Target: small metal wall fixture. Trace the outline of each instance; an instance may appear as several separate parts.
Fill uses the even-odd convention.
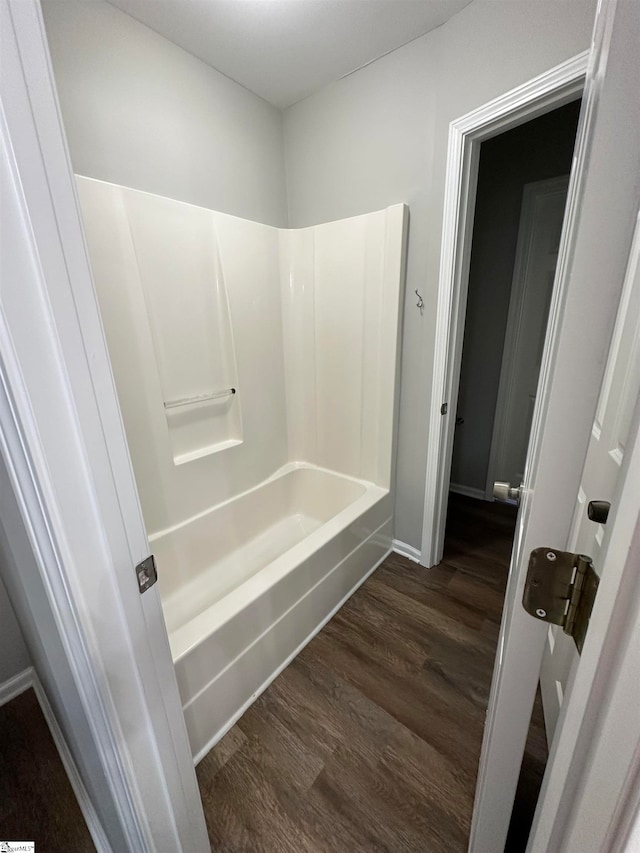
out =
[[[236,394],[236,388],[232,387],[230,388],[206,394],[164,402],[164,408],[167,410],[180,407],[198,404],[209,401],[228,397]]]
[[[415,293],[418,298],[418,300],[416,304],[416,306],[419,310],[421,315],[423,315],[424,311],[424,301],[422,296],[417,289],[415,289]]]

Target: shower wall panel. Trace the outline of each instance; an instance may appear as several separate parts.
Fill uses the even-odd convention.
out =
[[[143,293],[174,462],[177,466],[242,442],[241,401],[237,395],[237,369],[228,300],[214,225],[214,219],[210,211],[139,192],[124,192],[123,197]]]
[[[77,178],[90,255],[124,421],[148,532],[153,538],[262,483],[288,465],[311,464],[391,490],[401,273],[406,219],[404,206],[296,231],[278,229],[126,188],[81,177]]]
[[[288,461],[280,289],[278,233],[274,228],[107,183],[77,177],[87,240],[127,436],[147,529],[150,535],[174,526],[256,485]],[[168,409],[165,404],[233,389],[237,393]]]
[[[279,233],[280,245],[282,291],[283,338],[287,405],[287,430],[290,460],[316,461],[318,444],[315,383],[316,379],[316,348],[323,342],[316,342],[314,302],[315,297],[314,260],[314,241],[315,229],[309,228],[296,231],[281,229]]]
[[[300,230],[290,230],[281,236],[283,300],[290,451],[296,457],[338,472],[390,488],[392,473],[392,443],[394,408],[394,384],[397,356],[399,311],[398,283],[404,248],[405,206],[397,205],[381,211]]]

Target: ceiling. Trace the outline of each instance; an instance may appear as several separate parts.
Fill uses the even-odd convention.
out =
[[[468,4],[472,0],[109,0],[112,4],[279,108],[285,108],[346,75],[442,24]]]

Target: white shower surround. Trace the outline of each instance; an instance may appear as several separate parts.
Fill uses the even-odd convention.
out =
[[[77,177],[92,265],[145,521],[158,566],[161,597],[193,755],[199,760],[264,688],[390,551],[392,533],[394,456],[399,360],[399,334],[407,222],[405,205],[300,230],[279,229],[92,179]],[[238,393],[202,404],[167,410],[165,402],[233,387]]]

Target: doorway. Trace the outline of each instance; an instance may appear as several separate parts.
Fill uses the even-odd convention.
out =
[[[483,572],[483,581],[499,601],[503,600],[516,524],[516,508],[494,500],[493,480],[508,482],[514,490],[522,483],[545,338],[581,102],[576,99],[480,144],[477,188],[470,253],[468,286],[457,406],[452,407],[455,423],[444,551],[445,562],[456,563],[461,535]],[[525,848],[544,772],[547,755],[542,698],[539,690],[530,725],[506,850],[518,851]]]
[[[451,123],[449,129],[444,208],[436,321],[433,375],[428,431],[430,439],[427,451],[423,524],[420,563],[428,568],[437,565],[443,558],[446,520],[455,427],[455,403],[458,399],[476,195],[481,148],[483,143],[581,98],[584,86],[587,55],[581,54],[522,86]],[[568,208],[576,205],[576,168],[568,190]],[[558,314],[558,292],[554,293],[549,313],[552,318]],[[576,150],[576,163],[581,164],[585,151]],[[591,111],[587,103],[583,125]]]
[[[449,490],[478,499],[493,500],[493,481],[507,481],[518,488],[523,475],[554,278],[568,184],[581,101],[574,101],[481,143],[460,377]]]

